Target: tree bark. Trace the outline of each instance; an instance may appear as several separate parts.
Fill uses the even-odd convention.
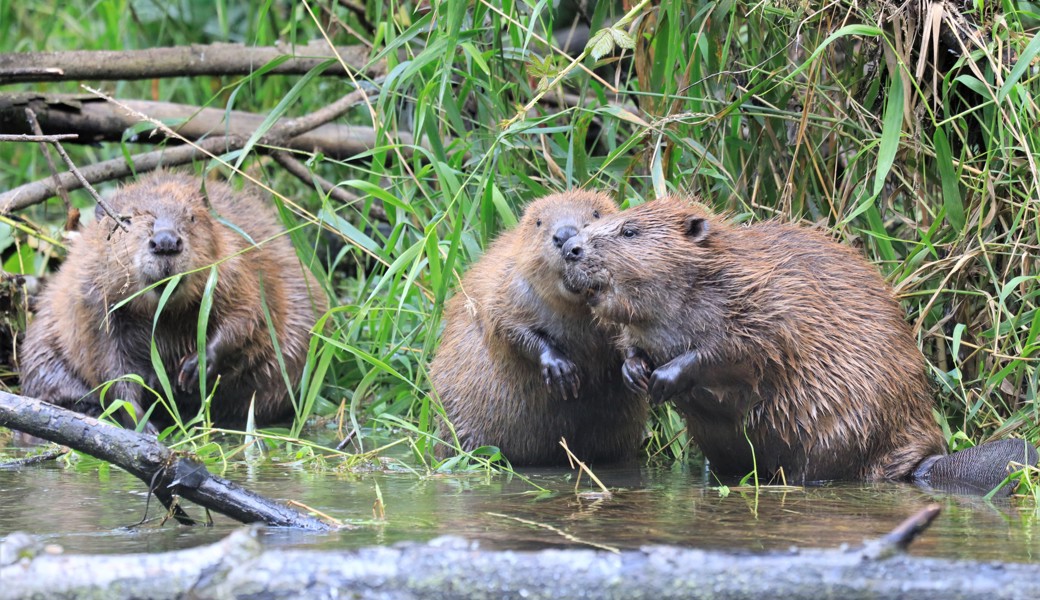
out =
[[[173,494],[244,523],[257,523],[327,532],[332,526],[286,505],[277,503],[211,474],[198,462],[180,453],[174,453],[151,436],[105,424],[93,418],[30,398],[0,391],[0,426],[18,430],[74,449],[109,462],[140,478],[164,505],[171,508]],[[191,521],[181,511],[177,516],[183,522]]]
[[[373,77],[383,74],[384,63],[368,63],[368,48],[361,46],[338,47],[335,54],[324,40],[315,40],[306,45],[273,47],[250,47],[239,44],[220,43],[123,51],[79,51],[0,54],[0,85],[18,82],[125,80],[199,76],[249,75],[273,60],[284,57],[285,61],[273,68],[269,73],[302,75],[338,54],[353,73]],[[338,60],[321,73],[326,76],[345,76],[346,72]]]
[[[1040,565],[979,562],[916,557],[903,554],[896,540],[906,537],[899,531],[854,550],[802,550],[761,554],[666,547],[649,547],[615,553],[593,550],[547,550],[528,552],[481,550],[477,543],[451,537],[420,543],[335,552],[264,549],[257,538],[258,529],[248,527],[213,545],[168,553],[113,556],[64,556],[41,552],[40,542],[24,534],[11,534],[0,546],[0,600],[30,597],[126,597],[220,599],[255,598],[456,599],[581,597],[650,599],[697,598],[815,600],[823,598],[844,599],[986,600],[1033,599],[1040,586]],[[880,544],[891,552],[875,552]]]

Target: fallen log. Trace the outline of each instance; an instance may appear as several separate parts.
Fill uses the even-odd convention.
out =
[[[121,107],[96,96],[67,94],[40,94],[19,92],[0,94],[0,134],[32,134],[24,115],[26,107],[34,110],[44,134],[77,133],[76,143],[121,142],[127,130],[139,124],[141,120]],[[173,103],[136,100],[119,100],[120,104],[131,110],[170,125],[180,135],[193,141],[209,136],[229,136],[247,139],[267,120],[267,115]],[[305,152],[319,151],[333,158],[346,159],[373,149],[379,141],[373,127],[327,123],[279,141],[287,148]],[[406,156],[411,156],[410,147],[414,142],[410,133],[395,132],[395,142],[400,143]],[[145,133],[127,141],[139,143],[157,143],[168,139],[161,134],[152,138]],[[364,96],[358,96],[355,104],[363,104]],[[284,118],[274,128],[292,121]]]
[[[369,49],[361,45],[336,48],[335,53],[324,40],[316,40],[304,45],[288,45],[269,47],[252,47],[239,44],[220,43],[121,51],[73,51],[0,54],[0,85],[14,82],[132,80],[175,77],[247,75],[276,59],[284,59],[270,73],[303,75],[327,60],[339,57],[353,72],[376,78],[386,68],[384,63],[368,63]],[[326,76],[346,76],[343,66],[338,60],[321,73]]]
[[[152,436],[109,425],[90,417],[33,399],[0,391],[0,425],[75,449],[118,466],[142,480],[183,525],[194,523],[173,499],[180,497],[244,523],[262,523],[275,526],[300,528],[317,531],[327,531],[334,528],[328,523],[304,514],[289,506],[277,503],[208,472],[204,466],[189,456],[171,451]]]
[[[1040,586],[1040,565],[981,562],[915,557],[901,551],[939,508],[930,506],[885,537],[852,550],[800,550],[762,554],[654,546],[617,553],[593,550],[496,551],[479,549],[479,544],[450,536],[429,542],[329,552],[265,549],[258,539],[258,528],[242,529],[214,545],[167,553],[112,556],[67,556],[46,552],[37,540],[23,534],[13,534],[0,544],[0,600],[29,597],[125,597],[222,599],[255,598],[435,598],[452,599],[581,597],[651,599],[696,598],[815,600],[824,598],[847,599],[1032,600]]]

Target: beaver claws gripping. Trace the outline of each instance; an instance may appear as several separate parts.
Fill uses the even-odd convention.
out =
[[[180,367],[177,378],[177,386],[181,391],[189,392],[198,386],[199,378],[198,364],[199,360],[198,353],[192,353],[183,357],[180,362]],[[208,386],[212,387],[218,371],[217,369],[218,359],[217,353],[212,347],[208,347],[206,351],[206,382]]]
[[[548,348],[539,355],[539,362],[541,369],[541,373],[546,385],[561,399],[577,398],[579,394],[580,380],[576,365],[557,351]]]

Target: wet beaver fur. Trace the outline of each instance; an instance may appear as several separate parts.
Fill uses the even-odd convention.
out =
[[[979,472],[977,457],[944,456],[947,446],[932,413],[933,398],[924,358],[887,283],[858,252],[806,227],[769,221],[748,226],[732,225],[693,201],[669,196],[593,222],[565,244],[568,285],[586,293],[594,314],[603,321],[623,325],[622,345],[628,349],[624,370],[626,385],[649,393],[652,402],[672,401],[685,418],[689,432],[717,474],[741,476],[757,467],[760,475],[782,472],[788,481],[840,479],[902,479],[937,474],[934,483],[964,475],[999,482],[1010,460],[1036,462],[1036,451],[1019,440],[989,446],[989,456],[1004,460],[1001,472]]]
[[[170,382],[179,414],[187,421],[198,413],[200,401],[197,331],[200,305],[213,263],[219,275],[213,292],[205,345],[207,390],[221,377],[209,410],[215,425],[244,426],[253,395],[256,424],[265,425],[286,418],[294,412],[287,386],[297,386],[303,370],[312,326],[328,306],[324,293],[300,262],[271,207],[253,191],[235,191],[224,183],[202,181],[189,175],[159,172],[118,190],[110,201],[114,211],[129,218],[127,232],[101,211],[70,246],[68,258],[44,290],[22,346],[22,393],[51,403],[94,415],[102,412],[97,386],[128,374],[138,374],[151,389],[162,390],[149,357],[153,339]],[[120,380],[106,394],[107,403],[119,397],[135,405],[138,419],[154,399],[134,383]],[[178,273],[184,275],[155,322],[155,314],[165,283],[142,293],[149,286]],[[166,410],[158,405],[150,418],[161,426],[172,422]],[[270,335],[275,330],[285,376]],[[251,238],[258,246],[217,218],[228,221]],[[266,304],[271,322],[265,318],[261,297]]]
[[[514,465],[566,464],[567,458],[559,443],[562,436],[580,459],[600,463],[634,457],[641,441],[648,409],[645,399],[625,387],[621,375],[622,355],[611,341],[617,330],[597,326],[582,296],[564,287],[562,245],[583,226],[617,210],[613,202],[604,194],[571,190],[531,202],[517,227],[501,235],[463,277],[459,290],[445,307],[445,327],[439,349],[431,365],[431,380],[462,448],[469,451],[484,445],[497,446]],[[441,438],[450,441],[451,433],[442,423]],[[439,457],[448,456],[450,447],[438,446]]]

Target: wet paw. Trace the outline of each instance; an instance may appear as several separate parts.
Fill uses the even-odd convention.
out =
[[[540,357],[541,374],[545,383],[559,399],[577,398],[580,387],[580,379],[576,365],[570,360],[555,352],[545,352]]]
[[[187,392],[197,389],[199,381],[198,360],[198,353],[193,353],[185,356],[181,359],[176,384],[178,389],[182,391]],[[207,350],[206,372],[207,374],[207,385],[212,385],[216,372],[216,357],[214,352]]]
[[[632,348],[627,351],[627,355],[622,367],[623,380],[626,386],[631,392],[639,394],[645,394],[649,392],[651,376],[653,370],[651,361],[648,355],[640,349],[636,348]]]

